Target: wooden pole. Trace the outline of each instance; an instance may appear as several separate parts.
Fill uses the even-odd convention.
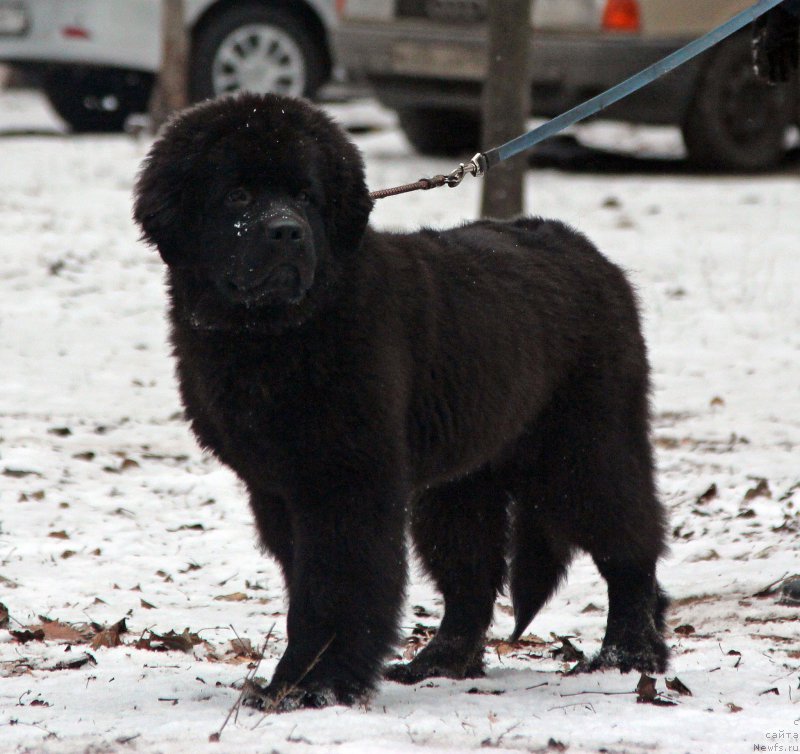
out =
[[[187,30],[184,0],[161,0],[161,60],[159,72],[150,105],[150,112],[153,130],[157,131],[173,112],[183,109],[189,104],[188,87],[189,35]]]
[[[532,0],[491,0],[488,4],[488,69],[482,98],[482,144],[488,148],[502,144],[524,132],[526,119],[530,111],[530,88],[528,68],[531,27],[530,22]],[[524,209],[524,175],[527,163],[524,155],[519,155],[492,168],[484,177],[481,216],[505,219],[520,215]]]

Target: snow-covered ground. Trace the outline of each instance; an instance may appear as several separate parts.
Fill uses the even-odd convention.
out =
[[[800,608],[779,604],[776,594],[755,595],[800,566],[800,178],[791,169],[761,177],[737,177],[532,171],[528,177],[528,210],[577,225],[630,273],[641,295],[654,375],[655,436],[661,493],[671,515],[671,554],[662,564],[661,579],[674,601],[669,616],[672,667],[656,684],[666,705],[637,703],[635,674],[564,675],[558,649],[563,635],[588,654],[598,649],[606,615],[603,583],[587,558],[574,563],[568,583],[530,627],[535,637],[515,647],[502,643],[512,624],[507,600],[497,606],[486,679],[465,682],[435,681],[412,687],[384,684],[367,707],[269,715],[243,709],[214,743],[208,736],[221,728],[248,670],[248,640],[257,650],[272,627],[259,675],[268,676],[284,646],[285,608],[278,569],[257,551],[244,493],[231,474],[199,452],[182,420],[165,339],[163,272],[157,255],[140,244],[130,218],[132,181],[150,142],[146,136],[66,137],[42,101],[31,92],[0,93],[0,600],[10,613],[7,629],[0,628],[0,752],[390,752],[496,750],[720,754],[800,750]],[[347,124],[374,128],[355,137],[366,155],[370,184],[377,189],[451,169],[451,162],[424,160],[412,153],[388,114],[365,102],[331,108]],[[469,177],[458,191],[444,189],[381,201],[372,218],[379,228],[450,224],[475,217],[481,184]],[[669,157],[681,150],[674,132],[594,123],[577,131],[588,142]],[[413,577],[404,626],[436,626],[442,604],[425,579]],[[124,618],[128,632],[85,639]],[[666,678],[677,677],[692,691],[691,697],[666,689]]]

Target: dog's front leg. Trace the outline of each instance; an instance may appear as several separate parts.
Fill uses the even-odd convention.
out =
[[[323,706],[336,702],[352,704],[371,690],[379,677],[384,659],[397,642],[398,621],[406,579],[406,564],[404,535],[406,494],[395,484],[363,484],[354,485],[338,483],[326,492],[309,490],[290,506],[294,543],[293,569],[289,586],[288,647],[260,701],[263,707],[286,710],[302,706]]]

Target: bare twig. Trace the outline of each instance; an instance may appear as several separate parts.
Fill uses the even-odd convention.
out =
[[[267,634],[255,665],[251,671],[246,675],[239,695],[232,706],[219,730],[209,736],[209,742],[219,742],[223,731],[231,718],[235,713],[237,716],[246,693],[248,693],[252,684],[252,680],[255,676],[266,651],[268,643],[271,637],[275,624],[273,624]],[[238,639],[238,635],[232,625],[231,627]]]
[[[521,722],[516,722],[501,734],[493,739],[491,738],[484,739],[481,743],[481,748],[499,748],[504,737],[509,733],[521,725]]]
[[[535,685],[528,687],[525,688],[525,690],[530,690],[538,688],[549,685],[549,682],[545,681]]]
[[[565,705],[555,706],[547,709],[550,711],[561,709],[565,709],[573,707],[584,707],[590,709],[594,713],[596,712],[592,704],[587,702],[580,702],[578,703],[573,703]]]
[[[758,598],[762,598],[771,595],[773,592],[773,588],[780,584],[785,580],[789,572],[787,571],[778,579],[772,582],[768,585],[752,595],[752,597]]]

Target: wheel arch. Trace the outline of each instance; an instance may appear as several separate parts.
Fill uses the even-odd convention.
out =
[[[323,53],[323,61],[325,69],[325,79],[331,76],[332,64],[329,35],[321,19],[312,6],[302,0],[291,2],[287,0],[215,0],[195,19],[191,31],[191,43],[193,56],[197,39],[207,27],[233,7],[261,6],[280,9],[286,13],[294,16],[304,24]]]

